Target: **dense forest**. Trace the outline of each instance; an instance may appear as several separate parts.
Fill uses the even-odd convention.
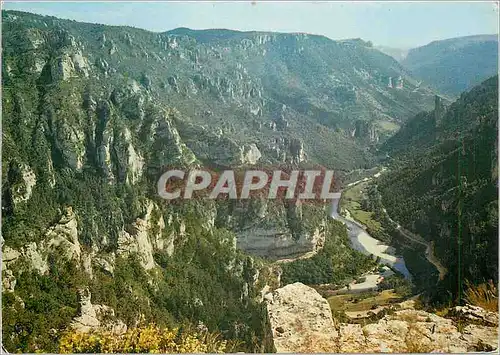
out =
[[[497,152],[498,116],[498,77],[494,76],[464,94],[454,103],[448,107],[443,106],[440,100],[436,99],[436,110],[420,114],[410,121],[382,147],[392,156],[390,173],[382,176],[379,186],[383,203],[391,216],[409,230],[413,231],[428,241],[434,241],[436,254],[449,270],[445,279],[434,292],[443,299],[461,300],[464,282],[479,283],[498,279],[498,204],[497,200],[498,188]]]

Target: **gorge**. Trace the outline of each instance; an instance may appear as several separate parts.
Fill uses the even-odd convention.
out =
[[[495,311],[478,309],[493,304],[495,296],[480,304],[471,304],[470,290],[482,289],[491,296],[498,277],[497,140],[498,78],[490,78],[454,100],[444,97],[395,60],[361,39],[335,40],[313,34],[176,28],[161,34],[132,27],[86,23],[17,11],[2,11],[2,343],[8,352],[265,352],[276,350],[338,352],[443,350],[450,351],[494,350]],[[270,198],[256,189],[249,199],[163,199],[157,191],[165,171],[209,171],[218,176],[224,171],[255,171],[266,169],[331,172],[334,201]],[[127,349],[119,347],[131,339],[148,339],[148,347],[139,341]],[[428,339],[417,345],[407,340],[416,337]],[[343,200],[351,215],[342,215]],[[398,86],[387,87],[391,77]],[[316,327],[311,339],[307,329]]]

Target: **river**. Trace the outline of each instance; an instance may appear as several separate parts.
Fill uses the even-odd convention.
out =
[[[374,238],[367,233],[364,226],[358,222],[348,217],[346,218],[340,215],[338,209],[340,198],[332,200],[332,208],[331,217],[344,223],[347,227],[348,233],[352,247],[366,255],[372,255],[380,257],[380,264],[387,265],[400,272],[406,279],[411,279],[411,275],[407,268],[403,257],[396,256],[394,248],[383,244],[382,242]]]

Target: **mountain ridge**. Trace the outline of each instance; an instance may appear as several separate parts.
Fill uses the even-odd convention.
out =
[[[398,62],[361,42],[353,40],[338,42],[316,35],[239,33],[213,43],[198,43],[194,37],[150,32],[143,30],[88,24],[29,14],[25,14],[23,27],[25,42],[28,48],[40,40],[40,49],[28,49],[37,55],[36,61],[40,71],[49,59],[50,48],[44,48],[44,38],[49,25],[63,32],[66,37],[80,38],[72,47],[62,47],[54,56],[61,56],[60,51],[76,52],[88,62],[90,78],[108,76],[107,82],[132,79],[147,89],[148,94],[163,103],[175,107],[196,125],[211,122],[210,131],[221,129],[233,140],[253,140],[266,158],[288,148],[273,146],[283,137],[300,138],[312,160],[341,168],[350,167],[354,164],[363,165],[372,158],[363,149],[377,140],[377,136],[386,137],[390,132],[383,129],[385,121],[397,125],[412,115],[432,105],[432,92],[424,87],[417,87],[417,83]],[[368,128],[379,133],[352,140],[353,133],[359,125],[358,121],[365,121]],[[326,153],[328,144],[332,146],[334,154],[340,154],[344,147],[351,149],[353,159],[345,156],[333,157]],[[14,19],[16,12],[3,12],[6,28],[19,25]],[[389,77],[400,77],[405,81],[402,89],[388,88]],[[318,140],[312,135],[320,132],[324,138]],[[255,126],[261,138],[255,137]],[[85,50],[91,56],[86,59]]]
[[[444,94],[456,96],[498,73],[498,35],[472,35],[468,36],[433,41],[426,45],[411,49],[408,54],[402,62],[412,73]]]

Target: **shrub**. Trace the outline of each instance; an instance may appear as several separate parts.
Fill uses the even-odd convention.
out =
[[[153,324],[146,327],[140,327],[127,330],[125,333],[118,335],[108,331],[99,330],[87,333],[76,331],[68,331],[61,338],[59,344],[60,353],[175,353],[222,353],[226,351],[230,351],[234,348],[234,344],[229,343],[225,340],[221,340],[220,335],[216,333],[189,331],[182,331],[177,328],[161,328]]]
[[[498,291],[495,285],[491,279],[489,282],[476,285],[471,284],[469,281],[466,281],[466,286],[467,288],[464,294],[465,301],[471,304],[471,305],[478,306],[486,310],[496,312],[498,311]]]

